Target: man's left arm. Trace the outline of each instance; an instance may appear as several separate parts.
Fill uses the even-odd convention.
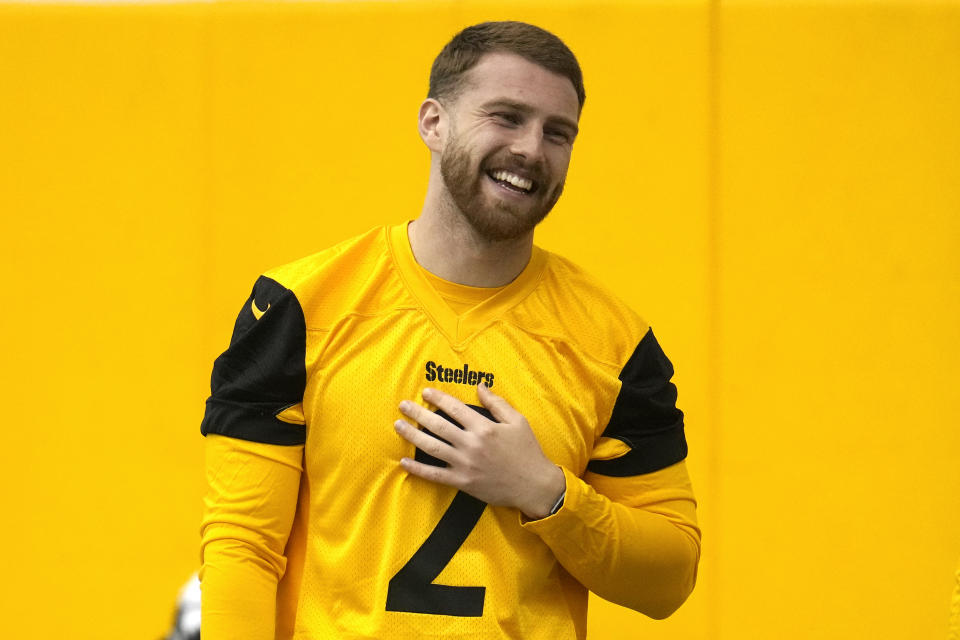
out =
[[[700,550],[700,531],[696,523],[695,502],[685,464],[682,460],[658,469],[632,475],[610,475],[588,470],[581,479],[568,469],[558,467],[546,458],[524,417],[502,399],[480,385],[480,399],[498,421],[492,423],[453,397],[429,388],[423,396],[464,426],[462,430],[429,410],[408,401],[401,404],[401,412],[430,430],[433,436],[400,419],[394,425],[400,435],[429,454],[446,462],[447,467],[431,466],[406,457],[400,462],[407,471],[431,481],[453,486],[491,504],[517,508],[522,525],[550,546],[561,565],[587,588],[606,599],[658,619],[666,617],[682,604],[694,586]],[[611,438],[604,447],[622,455],[590,464],[611,473],[628,471],[649,456],[649,450],[638,455]],[[548,514],[562,493],[562,506],[552,514]]]
[[[563,507],[549,518],[527,522],[524,526],[539,535],[552,549],[563,566],[585,586],[602,597],[659,619],[667,616],[679,607],[691,592],[695,582],[700,552],[700,533],[696,518],[696,504],[684,460],[687,454],[682,412],[676,407],[677,391],[671,380],[674,370],[649,327],[618,375],[621,383],[612,411],[582,479],[565,469],[566,491]]]
[[[681,461],[661,470],[637,476],[613,477],[587,472],[582,479],[565,468],[566,490],[563,506],[554,514],[540,520],[526,520],[523,526],[541,537],[554,553],[561,565],[583,585],[603,598],[660,620],[668,616],[684,602],[694,587],[700,552],[700,532],[696,519],[696,505],[685,464]]]
[[[450,395],[428,388],[422,395],[462,426],[462,430],[424,407],[406,401],[400,404],[400,412],[431,431],[431,436],[402,419],[393,424],[400,436],[448,465],[441,468],[405,458],[400,462],[409,473],[457,488],[490,504],[518,508],[523,526],[540,536],[571,575],[600,596],[655,618],[665,618],[680,606],[694,587],[700,549],[700,534],[695,515],[696,505],[684,462],[687,453],[682,414],[676,407],[677,390],[670,381],[674,369],[649,329],[619,373],[620,387],[608,421],[582,478],[546,458],[525,417],[507,402],[481,384],[478,388],[479,399],[495,418],[492,422]],[[551,514],[551,508],[563,494],[563,506]]]

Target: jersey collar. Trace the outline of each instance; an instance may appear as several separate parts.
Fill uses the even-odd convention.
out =
[[[549,254],[535,245],[532,250],[531,258],[522,272],[511,282],[479,304],[459,315],[454,312],[430,283],[421,266],[417,263],[410,245],[407,227],[409,222],[386,228],[391,255],[406,288],[416,300],[423,311],[446,338],[454,349],[463,348],[475,335],[500,318],[503,313],[520,302],[535,289],[538,285]]]

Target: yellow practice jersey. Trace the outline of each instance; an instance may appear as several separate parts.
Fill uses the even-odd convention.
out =
[[[216,360],[202,431],[207,437],[207,493],[203,532],[203,638],[401,639],[444,638],[554,640],[585,638],[587,590],[653,615],[667,615],[692,589],[700,547],[693,495],[683,461],[687,452],[671,365],[645,322],[571,262],[536,247],[523,273],[479,302],[451,306],[412,255],[405,223],[376,230],[260,276],[240,312],[228,350]],[[490,506],[460,491],[407,474],[398,463],[403,456],[442,465],[398,436],[393,428],[401,399],[424,402],[419,392],[426,386],[443,390],[491,417],[477,399],[476,384],[484,382],[526,417],[547,457],[563,469],[567,481],[563,507],[543,520],[527,521],[515,509]]]

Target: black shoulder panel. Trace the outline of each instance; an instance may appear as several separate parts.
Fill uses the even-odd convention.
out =
[[[587,469],[598,474],[620,477],[637,475],[659,470],[683,460],[687,453],[683,424],[683,413],[676,407],[677,389],[670,380],[674,372],[673,366],[662,350],[651,330],[648,330],[619,375],[622,384],[608,424],[601,436],[619,439],[630,447],[630,451],[622,456],[608,460],[594,460],[589,462]]]
[[[204,435],[212,433],[268,444],[296,445],[305,443],[305,427],[281,421],[276,416],[287,408],[302,402],[306,381],[305,361],[306,333],[304,314],[295,294],[272,279],[261,276],[254,285],[253,292],[240,311],[228,349],[215,360],[211,381],[211,396],[207,401],[201,431]]]

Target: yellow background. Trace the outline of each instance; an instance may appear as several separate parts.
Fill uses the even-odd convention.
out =
[[[660,623],[594,599],[589,624],[592,639],[945,638],[953,573],[960,547],[960,1],[803,2],[686,0],[540,3],[450,2],[94,5],[0,4],[0,204],[3,278],[0,323],[5,433],[1,456],[4,638],[158,638],[169,624],[175,592],[197,564],[202,456],[199,428],[212,360],[226,347],[235,316],[260,272],[386,222],[415,217],[424,195],[428,157],[416,134],[415,117],[433,56],[458,28],[485,19],[522,19],[552,29],[567,41],[584,66],[588,98],[565,196],[539,232],[538,243],[569,256],[606,280],[648,319],[676,366],[705,534],[699,585],[690,601],[671,619]]]

